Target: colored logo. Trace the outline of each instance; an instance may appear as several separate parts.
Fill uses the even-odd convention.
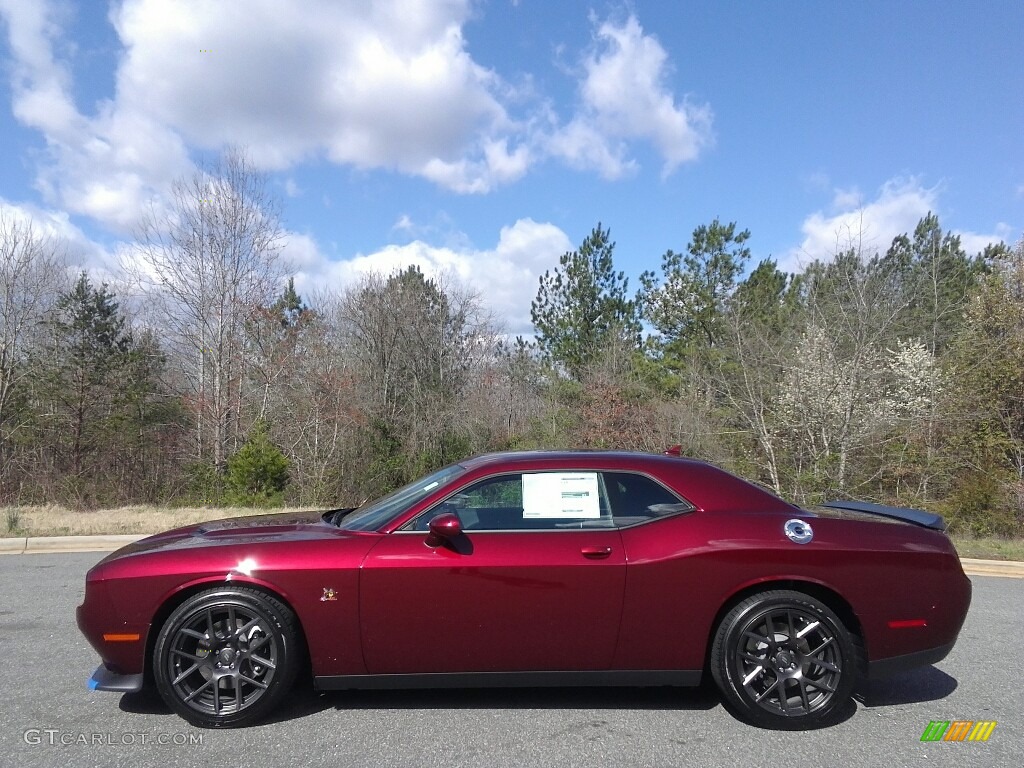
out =
[[[994,721],[930,721],[923,733],[920,740],[924,742],[931,741],[987,741],[998,723]]]

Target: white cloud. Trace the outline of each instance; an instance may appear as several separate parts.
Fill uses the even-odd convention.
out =
[[[938,187],[926,188],[916,178],[904,179],[897,178],[888,181],[882,186],[874,200],[864,203],[857,190],[836,190],[831,213],[819,211],[808,216],[800,227],[804,237],[801,244],[780,260],[780,268],[797,273],[814,260],[829,260],[839,252],[852,248],[858,249],[867,254],[886,250],[895,236],[913,231],[920,219],[937,208]]]
[[[416,226],[408,214],[402,213],[392,227],[392,231],[407,232],[413,232]]]
[[[55,53],[74,19],[60,17],[57,3],[0,0],[13,54],[13,110],[18,120],[46,136],[48,158],[37,181],[47,200],[125,231],[149,201],[166,193],[170,180],[191,170],[188,147],[217,151],[227,143],[244,145],[260,167],[280,170],[315,155],[360,168],[385,168],[424,177],[458,192],[483,192],[524,175],[532,160],[519,127],[495,94],[514,95],[514,90],[468,55],[461,30],[471,10],[469,0],[452,0],[411,5],[397,0],[370,3],[309,0],[300,14],[274,0],[251,0],[240,14],[238,5],[197,0],[127,0],[113,6],[110,17],[123,45],[114,99],[94,105],[94,117],[83,116],[73,103],[69,68]]]
[[[615,179],[636,169],[630,153],[637,142],[649,142],[661,156],[665,174],[693,158],[710,142],[711,109],[674,97],[668,81],[672,69],[665,49],[631,16],[623,22],[596,23],[594,47],[581,59],[578,110],[561,121],[545,96],[534,92],[530,72],[513,73],[518,86],[472,59],[462,30],[478,8],[472,0],[437,0],[433,2],[306,0],[300,13],[283,0],[250,0],[243,4],[202,0],[125,0],[112,4],[109,17],[122,45],[112,98],[77,108],[72,95],[72,72],[65,55],[78,14],[94,13],[94,6],[65,4],[62,0],[0,0],[10,39],[13,109],[18,121],[43,133],[48,148],[36,182],[48,203],[93,218],[122,232],[129,230],[145,206],[166,196],[171,181],[192,171],[190,151],[216,152],[229,143],[244,146],[259,167],[279,171],[316,158],[361,169],[385,169],[423,178],[458,193],[484,193],[522,178],[537,162],[550,158]],[[290,179],[285,194],[302,193]]]
[[[329,288],[343,288],[352,284],[362,275],[372,271],[385,274],[416,264],[427,276],[453,276],[463,284],[478,291],[485,306],[494,312],[512,334],[532,332],[529,311],[530,303],[536,294],[539,276],[546,270],[556,266],[561,255],[574,247],[567,235],[555,225],[521,219],[501,229],[496,247],[489,249],[475,249],[470,247],[436,246],[417,240],[403,245],[389,245],[369,254],[359,254],[346,260],[331,260],[319,250],[313,239],[305,235],[291,235],[284,254],[297,269],[296,285],[300,292]]]
[[[165,189],[168,180],[189,167],[185,147],[175,134],[139,110],[120,108],[109,102],[98,104],[96,117],[88,118],[79,113],[73,102],[68,67],[54,56],[54,47],[61,43],[62,25],[67,22],[58,11],[65,6],[0,0],[0,10],[7,22],[14,65],[12,109],[17,119],[27,126],[40,130],[46,138],[49,161],[41,169],[36,183],[48,202],[124,230],[135,221],[145,204]]]
[[[912,234],[920,220],[930,212],[939,214],[941,224],[940,186],[926,187],[916,177],[904,178],[896,177],[883,184],[874,199],[866,202],[858,189],[835,189],[830,212],[817,211],[808,216],[802,224],[803,242],[780,260],[780,269],[798,273],[814,260],[828,261],[838,253],[853,248],[868,256],[886,252],[895,237],[901,234]],[[1008,224],[997,224],[994,233],[989,234],[952,230],[960,236],[963,248],[969,254],[980,252],[988,244],[1008,240],[1012,230]]]
[[[1001,242],[1009,244],[1014,230],[1009,224],[1001,222],[994,227],[994,232],[989,234],[966,231],[954,231],[959,236],[962,247],[967,254],[974,255],[983,252],[988,245],[997,244]]]
[[[671,174],[681,163],[695,160],[703,148],[712,143],[712,113],[709,106],[676,100],[666,82],[671,69],[667,53],[654,36],[645,34],[636,17],[631,15],[621,25],[609,20],[597,27],[595,47],[583,60],[584,75],[580,87],[582,110],[567,125],[555,132],[548,145],[550,151],[577,167],[593,167],[607,178],[616,178],[632,171],[636,164],[627,157],[628,141],[637,139],[648,140],[654,145],[663,159],[663,175]]]
[[[863,196],[859,189],[855,187],[848,189],[834,189],[833,208],[837,210],[855,210],[860,208],[863,203]]]
[[[472,8],[468,0],[411,4],[394,0],[370,3],[309,0],[299,14],[273,0],[251,0],[239,14],[237,4],[184,0],[169,5],[162,0],[127,0],[112,18],[127,51],[118,76],[119,101],[146,106],[153,116],[181,133],[191,143],[212,149],[230,141],[246,145],[260,165],[280,169],[323,150],[332,161],[364,168],[387,168],[427,177],[459,191],[484,191],[507,178],[507,170],[491,167],[487,147],[490,141],[507,141],[516,128],[494,93],[504,86],[493,72],[477,64],[468,53],[461,30]],[[462,160],[466,161],[466,175],[458,174]]]
[[[42,208],[30,203],[13,203],[0,197],[0,216],[8,221],[14,221],[31,224],[37,237],[47,238],[66,255],[69,274],[75,274],[84,270],[97,280],[113,283],[117,280],[117,258],[110,249],[92,240],[73,223],[66,212]]]

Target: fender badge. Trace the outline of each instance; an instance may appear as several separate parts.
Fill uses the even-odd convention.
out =
[[[798,519],[790,519],[784,525],[784,531],[786,536],[795,543],[800,544],[806,544],[811,542],[813,538],[813,531],[810,525],[802,520]]]
[[[335,590],[333,588],[325,587],[323,589],[323,596],[319,599],[323,602],[328,601],[336,601],[337,599]]]

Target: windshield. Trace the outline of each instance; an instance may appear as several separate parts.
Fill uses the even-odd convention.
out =
[[[376,530],[391,520],[405,512],[418,502],[439,488],[466,471],[464,467],[456,464],[448,466],[397,490],[382,498],[360,508],[346,516],[339,522],[339,527],[345,530],[362,531]]]

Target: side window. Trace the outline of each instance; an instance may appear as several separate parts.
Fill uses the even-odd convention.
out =
[[[565,471],[505,474],[481,480],[427,511],[406,527],[410,530],[426,530],[430,519],[439,514],[449,512],[458,515],[464,531],[549,530],[589,527],[613,527],[610,507],[601,489],[600,474],[594,471]]]
[[[626,472],[603,472],[602,476],[605,488],[611,507],[613,521],[618,528],[655,518],[692,510],[694,506],[682,500],[662,485],[643,475]]]

